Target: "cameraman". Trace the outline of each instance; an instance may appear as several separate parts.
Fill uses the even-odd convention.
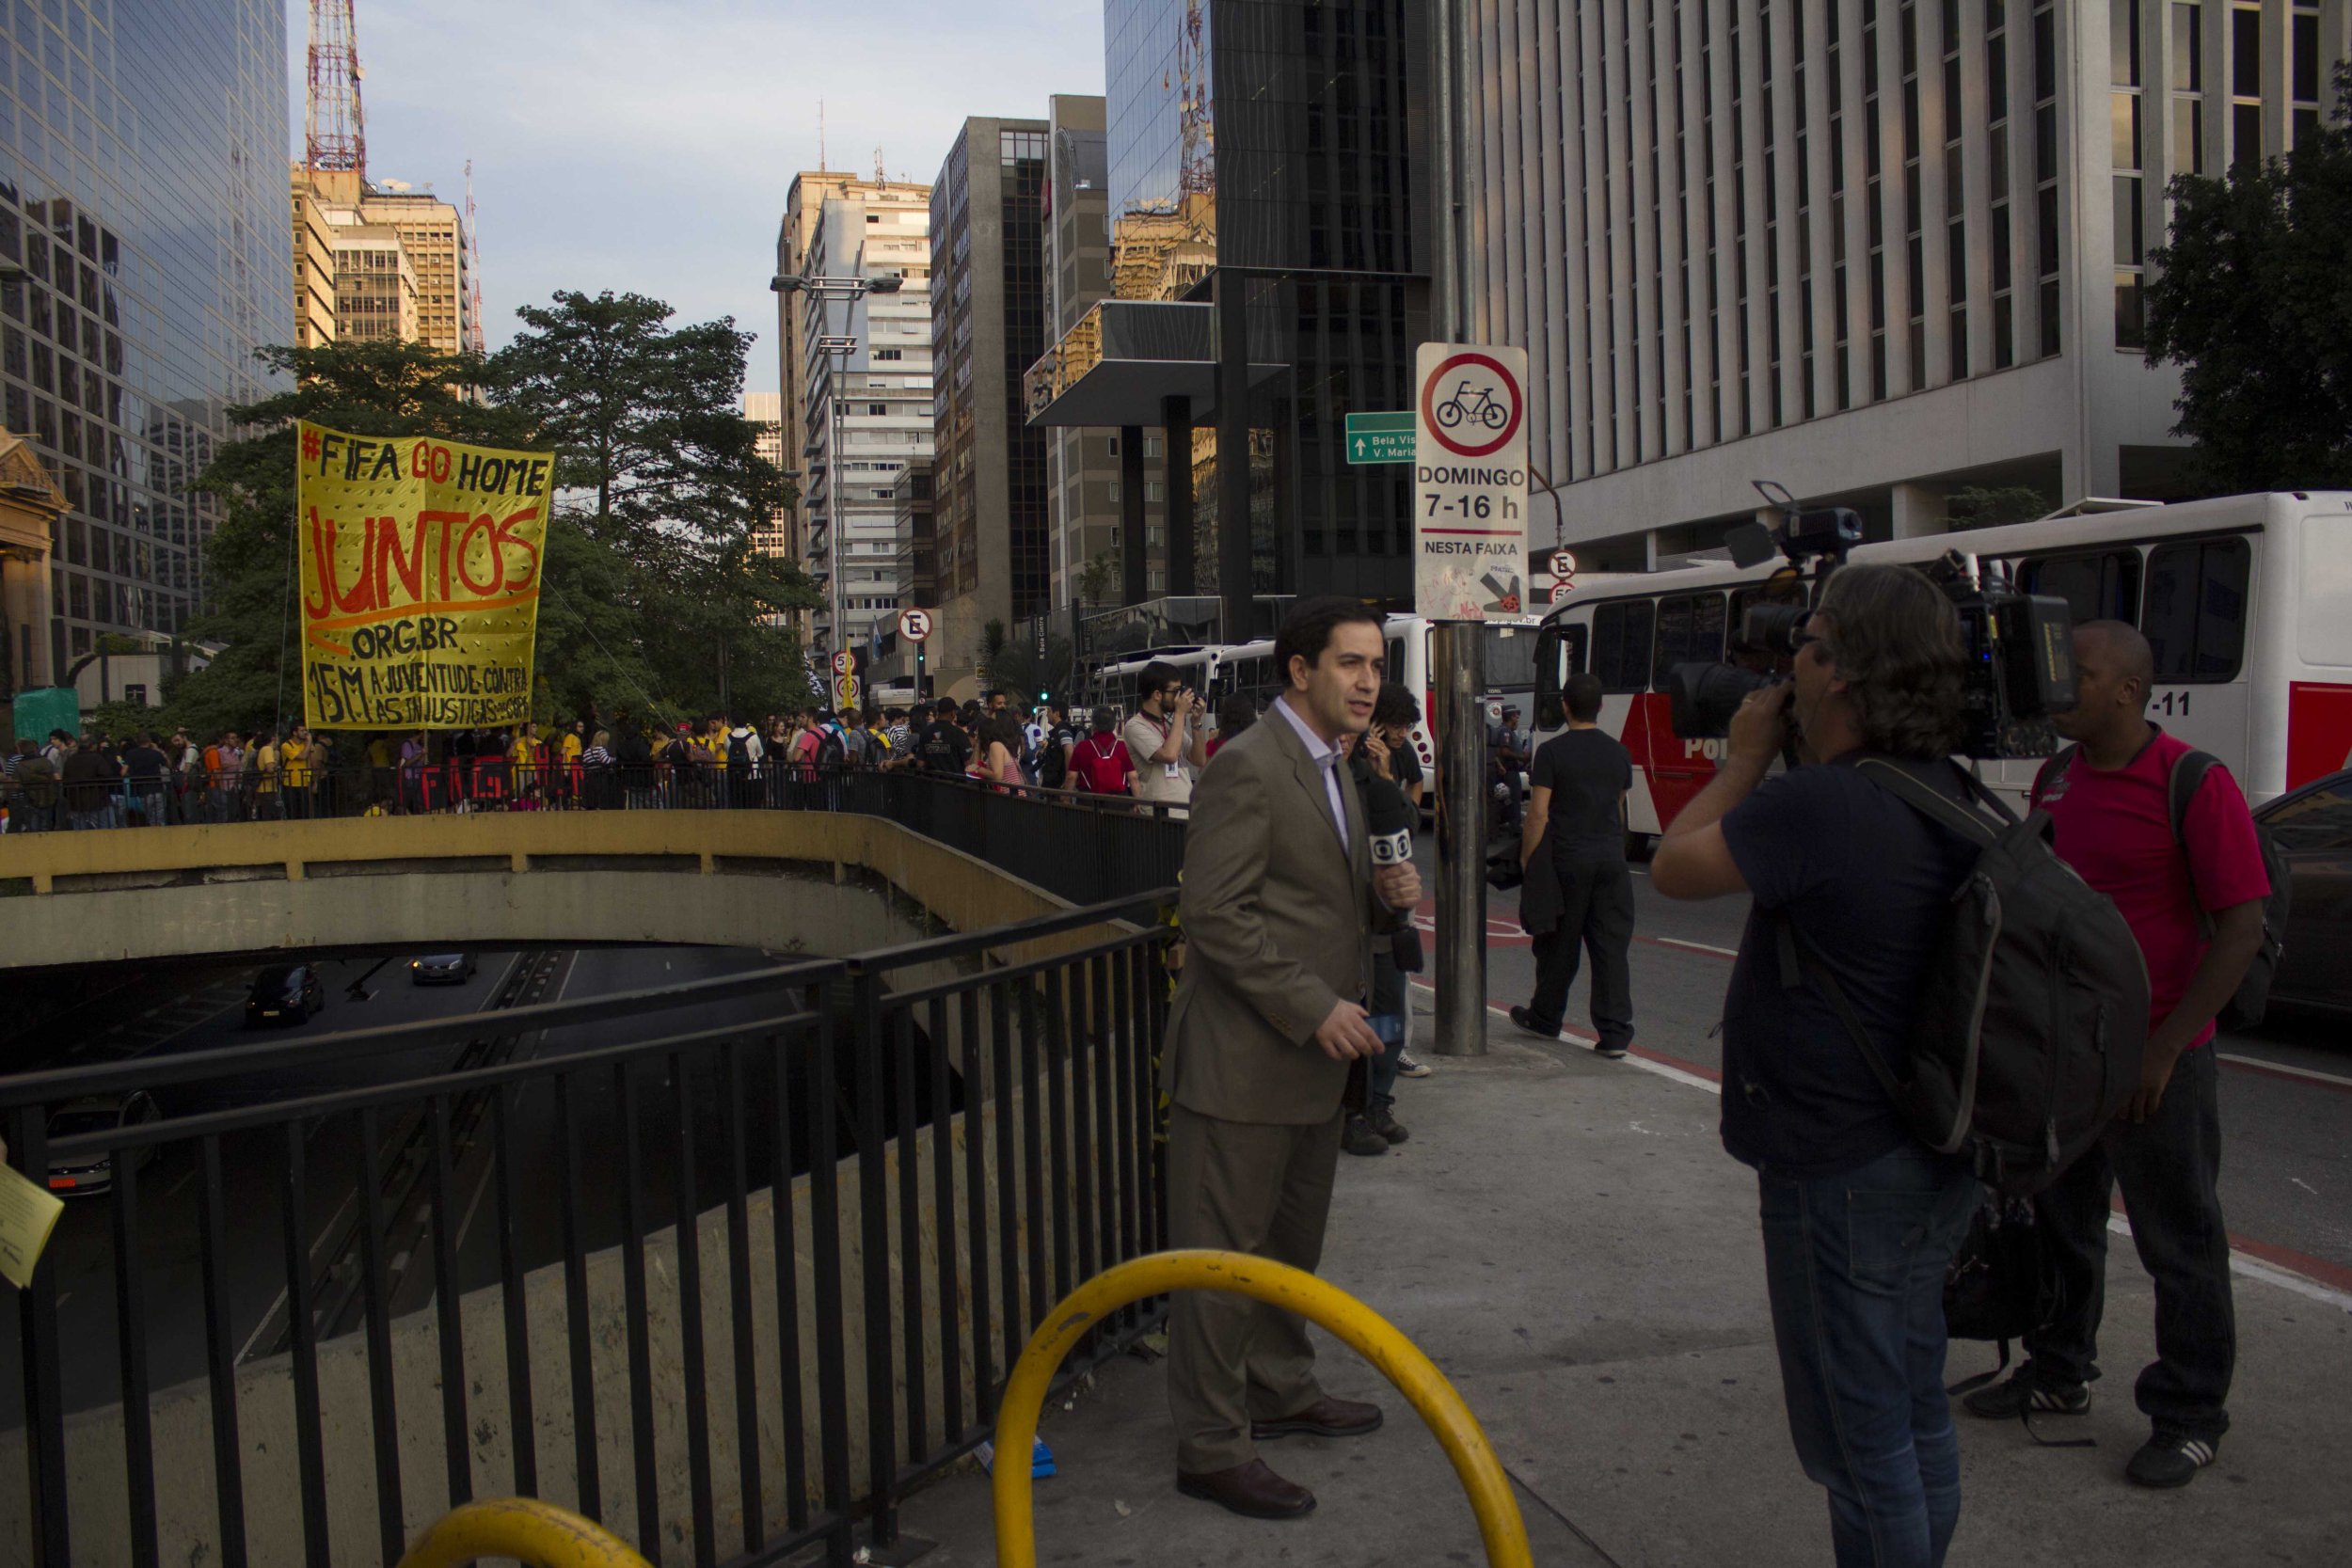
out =
[[[1951,893],[1971,870],[1976,847],[1938,829],[1850,765],[1868,753],[1892,758],[1959,800],[1963,787],[1950,756],[1960,742],[1963,638],[1952,604],[1924,575],[1906,567],[1866,565],[1839,569],[1794,642],[1793,680],[1752,692],[1730,723],[1728,754],[1713,780],[1667,829],[1651,871],[1659,894],[1682,900],[1750,894],[1754,899],[1724,1004],[1722,1134],[1728,1152],[1757,1171],[1767,1278],[1792,1440],[1806,1474],[1828,1489],[1837,1563],[1924,1568],[1942,1563],[1960,1512],[1959,1449],[1943,1376],[1947,1339],[1941,1296],[1947,1263],[1980,1190],[1963,1164],[1919,1146],[1813,981],[1784,971],[1779,950],[1784,926],[1836,978],[1898,1077],[1907,1073],[1913,1007]],[[1794,720],[1801,766],[1766,780]]]
[[[1204,737],[1200,725],[1200,701],[1174,666],[1154,659],[1143,671],[1137,714],[1126,721],[1122,734],[1135,767],[1133,794],[1142,801],[1177,806],[1188,805],[1197,773],[1207,765]]]

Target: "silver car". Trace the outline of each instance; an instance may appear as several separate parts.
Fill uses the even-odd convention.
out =
[[[45,1135],[51,1145],[69,1137],[107,1133],[150,1125],[161,1119],[159,1108],[145,1091],[134,1090],[118,1098],[98,1097],[74,1100],[50,1113]],[[52,1153],[45,1184],[53,1194],[68,1196],[92,1196],[109,1191],[114,1181],[114,1153],[104,1149],[61,1158]],[[129,1156],[134,1168],[148,1163],[158,1150],[150,1144],[131,1150]]]

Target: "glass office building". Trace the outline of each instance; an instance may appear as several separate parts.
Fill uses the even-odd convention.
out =
[[[293,338],[284,188],[289,126],[285,5],[279,0],[10,0],[0,8],[0,406],[8,429],[32,437],[71,506],[53,539],[53,650],[59,672],[110,631],[152,640],[181,632],[202,603],[202,550],[218,518],[218,502],[190,488],[230,430],[226,409],[276,389],[252,351]]]
[[[1251,399],[1252,593],[1336,594],[1403,605],[1412,594],[1409,474],[1402,467],[1350,467],[1343,447],[1346,414],[1408,408],[1413,350],[1427,333],[1429,245],[1426,146],[1429,34],[1422,0],[1106,0],[1107,144],[1114,293],[1122,298],[1211,300],[1219,269],[1236,269],[1250,302],[1250,360],[1284,370]],[[1195,438],[1196,577],[1167,586],[1179,594],[1217,587],[1216,440],[1205,424]]]

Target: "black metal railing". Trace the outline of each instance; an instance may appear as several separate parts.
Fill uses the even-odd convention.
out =
[[[543,1496],[598,1519],[657,1562],[769,1564],[822,1543],[830,1563],[851,1561],[855,1527],[889,1544],[901,1493],[982,1439],[1018,1349],[1055,1300],[1086,1274],[1162,1245],[1153,1078],[1165,1011],[1160,889],[1146,896],[866,955],[419,1023],[0,1079],[0,1122],[21,1171],[106,1190],[72,1205],[26,1291],[0,1299],[22,1350],[16,1401],[0,1403],[0,1447],[22,1445],[16,1476],[0,1474],[0,1514],[34,1563],[393,1560],[421,1524],[479,1493]],[[159,1117],[78,1132],[72,1117],[139,1096]],[[1102,1326],[1102,1354],[1123,1348],[1150,1321],[1132,1311]]]
[[[848,812],[883,816],[974,855],[1075,904],[1089,904],[1171,885],[1181,869],[1184,816],[1171,807],[1138,800],[914,770],[775,764],[735,769],[723,764],[530,765],[485,759],[416,769],[333,770],[305,784],[261,788],[254,774],[237,774],[192,791],[124,780],[55,786],[56,801],[10,800],[11,832],[217,824],[363,816],[615,810],[802,810]]]

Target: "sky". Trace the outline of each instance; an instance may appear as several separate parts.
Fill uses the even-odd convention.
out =
[[[670,302],[679,323],[728,316],[757,335],[747,370],[747,390],[777,390],[774,296],[767,290],[784,201],[794,172],[819,166],[818,105],[823,103],[825,166],[871,175],[879,147],[890,178],[931,182],[964,117],[1043,118],[1050,94],[1103,92],[1102,0],[358,0],[356,15],[371,180],[400,179],[463,206],[465,160],[473,159],[487,345],[494,349],[513,334],[518,304],[546,302],[556,290],[638,292]],[[302,154],[309,5],[288,0],[293,155]]]

